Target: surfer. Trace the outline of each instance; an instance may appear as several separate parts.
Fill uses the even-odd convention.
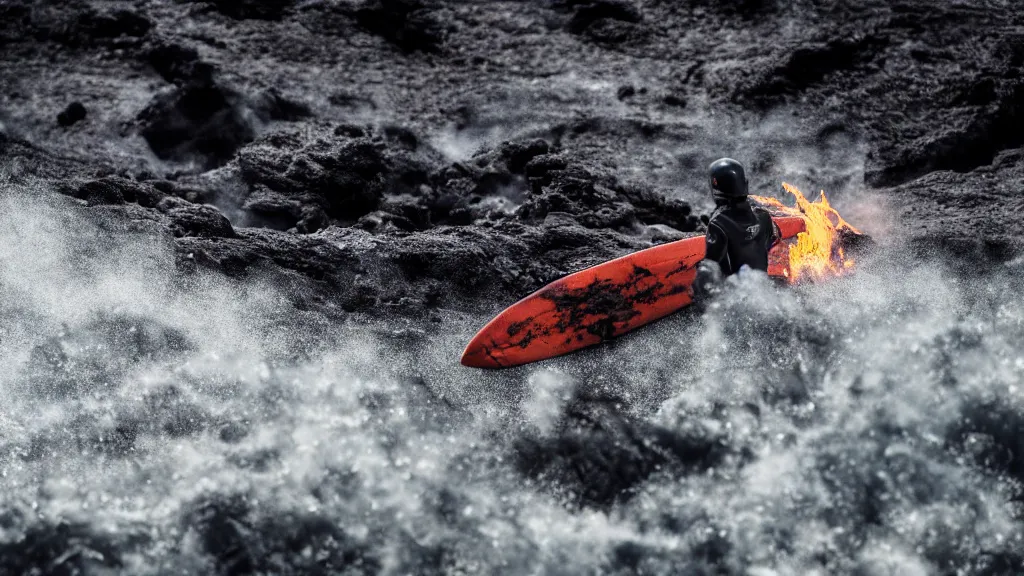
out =
[[[722,158],[712,163],[709,168],[709,178],[713,200],[716,206],[707,223],[706,244],[706,256],[698,266],[697,278],[693,284],[694,300],[704,299],[722,278],[736,273],[744,266],[757,270],[768,271],[768,253],[782,235],[767,210],[751,205],[748,200],[748,184],[742,164],[730,158]]]

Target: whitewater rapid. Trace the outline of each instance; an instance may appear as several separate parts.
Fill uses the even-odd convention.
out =
[[[486,319],[458,310],[440,310],[440,327],[399,320],[343,318],[294,305],[292,286],[268,274],[233,281],[209,272],[181,272],[170,240],[143,221],[84,207],[35,183],[6,180],[0,189],[0,551],[29,556],[58,540],[78,551],[55,565],[138,574],[237,572],[593,574],[597,573],[870,574],[1005,573],[1020,564],[1024,543],[1019,504],[1024,430],[1024,310],[1019,261],[968,276],[954,274],[940,262],[915,259],[892,238],[861,259],[854,274],[819,284],[781,289],[758,275],[743,276],[705,313],[684,312],[596,349],[511,371],[483,372],[458,366],[460,348]],[[615,470],[631,480],[624,493],[605,495],[578,481],[587,474]],[[610,468],[586,457],[591,442]],[[615,446],[624,438],[637,441],[624,455]]]

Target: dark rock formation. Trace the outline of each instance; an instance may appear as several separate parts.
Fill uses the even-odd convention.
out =
[[[160,201],[157,208],[171,218],[171,229],[175,237],[212,237],[233,238],[237,236],[227,218],[218,210],[211,206],[194,204],[176,197],[167,197]]]
[[[78,102],[73,102],[66,107],[57,117],[58,124],[63,127],[69,127],[85,119],[87,114],[86,109],[82,103]]]
[[[365,4],[355,11],[355,19],[365,29],[387,40],[405,52],[420,51],[430,53],[439,52],[443,46],[446,32],[444,23],[435,16],[430,6],[420,0],[368,0]]]
[[[0,569],[11,574],[45,573],[56,574],[76,574],[115,569],[123,567],[118,549],[124,544],[114,537],[98,532],[88,524],[60,522],[30,523],[23,512],[13,507],[0,512],[2,524],[6,530],[17,529],[27,525],[20,540],[0,544]]]
[[[198,501],[182,518],[183,526],[198,531],[203,548],[214,560],[218,573],[236,574],[266,571],[296,573],[311,571],[330,573],[372,574],[379,570],[380,560],[350,537],[329,519],[313,514],[256,515],[245,497],[240,495],[214,497]]]
[[[211,3],[217,11],[232,18],[244,19],[279,20],[286,14],[293,4],[292,0],[213,0]]]
[[[557,492],[564,492],[577,503],[606,509],[630,497],[637,486],[655,471],[670,471],[674,474],[697,473],[715,465],[728,452],[728,448],[713,433],[696,429],[685,435],[635,420],[621,413],[615,406],[621,404],[620,399],[594,400],[582,399],[569,406],[561,427],[553,438],[522,438],[516,446],[518,465],[523,473],[536,478]]]
[[[255,128],[247,117],[242,96],[231,89],[215,84],[191,84],[159,95],[139,114],[140,133],[158,157],[182,162],[197,161],[207,168],[212,168],[226,163],[240,147],[255,137]]]
[[[69,328],[63,333],[49,338],[32,349],[26,369],[26,383],[38,395],[60,398],[85,394],[104,388],[108,389],[117,385],[120,377],[133,368],[143,363],[173,358],[189,350],[191,346],[186,337],[176,330],[159,325],[148,319],[123,315],[103,315],[79,327]]]

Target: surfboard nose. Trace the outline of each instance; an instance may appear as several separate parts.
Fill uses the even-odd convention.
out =
[[[481,339],[479,333],[466,347],[460,359],[461,364],[468,367],[483,368],[501,368],[502,366],[492,355],[488,353],[488,349]]]

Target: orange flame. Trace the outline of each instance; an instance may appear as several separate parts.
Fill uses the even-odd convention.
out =
[[[819,280],[827,277],[842,275],[854,265],[854,261],[846,256],[841,241],[841,233],[845,231],[849,233],[860,234],[858,230],[844,220],[835,209],[831,206],[822,190],[818,201],[814,202],[808,201],[799,190],[790,184],[782,183],[784,189],[796,198],[797,207],[784,206],[779,200],[772,198],[753,196],[754,199],[786,215],[803,217],[806,225],[806,231],[799,233],[794,243],[789,244],[789,269],[787,275],[791,283],[802,279]]]

